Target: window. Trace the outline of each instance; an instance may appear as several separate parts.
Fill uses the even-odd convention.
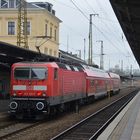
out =
[[[45,28],[45,34],[47,37],[48,31],[48,25],[46,23]]]
[[[30,35],[30,30],[31,28],[29,20],[27,23],[27,35]]]
[[[45,68],[32,68],[31,71],[31,79],[41,79],[39,80],[43,79],[47,79],[46,78],[47,73]]]
[[[15,35],[15,22],[10,22],[12,21],[8,22],[8,35]]]
[[[8,2],[5,0],[1,0],[1,8],[8,8]]]
[[[55,52],[54,50],[54,56],[58,55],[57,54],[56,50]]]
[[[29,21],[27,21],[27,35],[30,35],[30,30],[31,28],[30,28],[30,22]],[[23,30],[23,27],[22,27],[22,30]],[[24,32],[26,32],[24,31]],[[24,34],[26,34],[24,33]],[[24,23],[23,23],[24,24]],[[25,26],[25,25],[24,25]]]
[[[58,69],[56,67],[54,70],[54,79],[56,80],[58,77]]]
[[[55,28],[54,34],[54,38],[56,42],[56,37],[57,36],[56,32],[57,34],[56,30]]]
[[[94,80],[91,80],[90,82],[90,86],[94,86]]]
[[[44,68],[16,68],[14,72],[14,75],[15,79],[40,79],[38,80],[46,79],[47,75],[47,70]]]
[[[15,3],[16,5],[15,0],[9,0],[9,8],[15,8],[15,6],[16,8]]]
[[[52,49],[49,50],[49,55],[52,55]]]
[[[50,27],[50,37],[52,37],[52,27]]]
[[[44,53],[47,54],[48,54],[48,48],[45,47],[44,49]]]
[[[29,79],[29,74],[30,72],[29,68],[16,68],[14,72],[14,75],[15,79]]]

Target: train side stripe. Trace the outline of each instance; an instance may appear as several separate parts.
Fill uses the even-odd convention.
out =
[[[26,90],[26,86],[24,85],[13,85],[13,90]]]

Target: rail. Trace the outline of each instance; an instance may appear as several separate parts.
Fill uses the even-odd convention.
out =
[[[92,114],[83,120],[69,128],[51,139],[52,140],[70,140],[74,139],[79,140],[83,139],[86,140],[93,140],[97,139],[97,138],[103,131],[108,125],[120,112],[130,101],[137,93],[139,91],[137,90],[135,91],[134,91],[129,94],[124,96],[119,99],[108,105],[96,112]]]

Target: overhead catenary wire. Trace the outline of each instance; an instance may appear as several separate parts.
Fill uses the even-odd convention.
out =
[[[57,0],[52,0],[55,2],[61,5],[62,7],[62,5],[66,7],[70,8],[74,10],[78,10],[77,9],[66,4]]]
[[[111,43],[109,44],[112,44],[121,54],[127,56],[123,53],[125,52],[121,52],[123,51],[121,50],[109,39],[108,38],[94,23],[92,23],[93,26],[107,39],[105,40],[109,40],[107,41]],[[81,14],[89,21],[89,19],[85,13],[78,7],[74,0],[70,0],[72,4],[76,7]]]
[[[104,9],[102,7],[99,1],[99,0],[98,1],[96,0],[97,4],[98,4],[100,9],[105,15],[105,16],[109,16],[108,15]],[[116,37],[115,41],[118,41],[116,42],[120,44],[120,40],[117,39],[121,39],[117,37],[119,36],[116,36],[117,33],[119,33],[114,30],[112,30],[113,32],[112,33],[114,34],[112,35]],[[110,26],[107,26],[109,25],[105,22],[103,22],[103,23],[108,30],[110,30]],[[102,19],[99,14],[99,17],[102,21]],[[113,24],[114,26],[114,21]],[[116,28],[115,26],[114,29]]]
[[[85,1],[91,10],[95,13],[96,13],[94,9],[92,7],[88,2],[87,0],[85,0]],[[113,32],[112,32],[114,37],[115,35],[117,40],[114,41],[118,41],[116,42],[120,44],[120,40],[117,39],[119,39],[117,35],[116,37],[116,31],[115,33]],[[107,26],[109,25],[105,22],[103,22],[103,23],[108,30],[110,31],[110,26]],[[98,18],[102,19],[100,15],[99,14]],[[99,6],[100,10],[102,10],[100,4]],[[108,21],[107,18],[106,20]],[[114,22],[113,21],[113,23],[114,23]]]
[[[77,10],[77,9],[67,5],[66,4],[59,1],[53,0],[54,1],[60,3],[60,4],[65,6],[68,7],[73,8],[71,9]],[[90,10],[91,8],[93,12],[96,13],[96,12],[92,7],[92,5],[91,7],[87,0],[83,0],[86,2],[84,3],[88,3],[87,4],[90,8]],[[117,24],[117,21],[113,21],[109,19],[106,19],[100,16],[99,17],[99,18],[105,20],[110,21],[114,23],[116,22]],[[72,29],[75,33],[74,29],[71,28],[70,31]],[[68,26],[67,24],[66,26]],[[68,28],[70,28],[69,26]],[[80,8],[79,7],[79,9],[80,9]],[[64,22],[64,24],[65,24],[65,23]],[[81,37],[81,34],[80,35]],[[120,42],[120,41],[119,40],[119,42]]]
[[[73,8],[71,6],[69,6],[71,8],[75,10],[78,10],[79,11],[80,10],[80,12],[83,14],[86,19],[89,20],[89,18],[86,16],[85,12],[84,12],[79,8],[79,6],[78,6],[73,1],[72,2],[76,8]],[[73,30],[77,35],[79,35],[84,38],[84,36],[82,36],[82,34],[77,32],[77,31],[75,31],[75,29],[73,29],[69,26],[64,23],[64,25],[71,30]],[[96,11],[92,8],[92,6],[91,7],[87,0],[85,1],[89,7],[89,5],[93,12],[96,13]],[[57,1],[58,3],[63,4],[63,5],[68,7],[68,5],[66,5],[65,3],[62,3],[62,2]],[[52,0],[56,2],[56,0]],[[103,19],[99,16],[99,18]],[[97,30],[98,30],[98,27]],[[77,9],[76,8],[77,8]],[[106,20],[107,20],[107,19]],[[119,42],[120,42],[120,41]]]
[[[108,12],[107,14],[106,10],[104,10],[104,9],[101,5],[101,4],[99,0],[96,0],[97,4],[98,4],[101,11],[103,11],[103,12],[105,15],[105,16],[109,17]],[[134,57],[135,56],[132,56],[126,47],[125,44],[124,40],[121,41],[123,41],[124,47],[124,48],[126,51],[132,58],[134,62],[135,64],[136,62],[136,61]],[[114,36],[116,36],[116,41],[117,39],[120,44],[120,40],[118,40],[118,37],[116,35],[117,32],[114,33],[116,34],[113,33]],[[106,27],[109,29],[108,25],[106,23]],[[128,42],[127,39],[126,41]],[[122,39],[122,37],[120,38]],[[115,27],[114,26],[114,28],[115,28]],[[126,55],[126,57],[127,57],[127,56]],[[129,59],[128,58],[128,60],[129,60]],[[129,61],[129,63],[130,63],[130,62]]]

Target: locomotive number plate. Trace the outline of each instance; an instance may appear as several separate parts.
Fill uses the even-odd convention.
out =
[[[27,90],[33,90],[33,86],[27,86]]]

